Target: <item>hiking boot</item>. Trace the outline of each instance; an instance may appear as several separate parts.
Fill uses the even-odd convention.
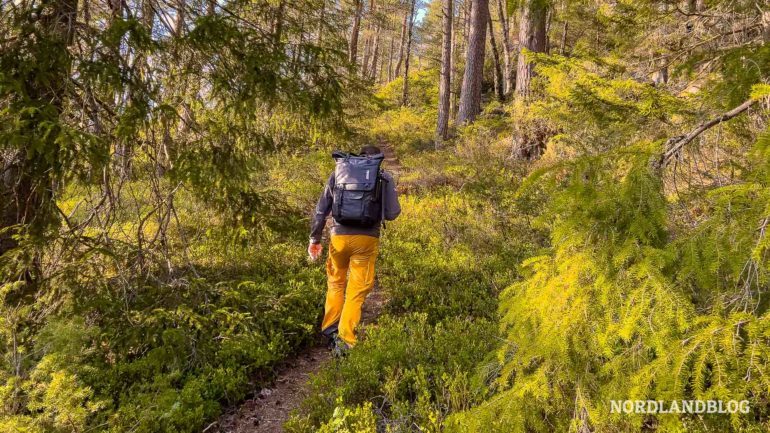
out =
[[[337,335],[334,335],[334,344],[332,350],[332,356],[336,358],[341,358],[346,356],[351,348],[352,347],[348,344]]]

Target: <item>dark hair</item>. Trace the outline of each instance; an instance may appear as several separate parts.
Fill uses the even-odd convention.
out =
[[[361,148],[359,155],[363,155],[370,156],[380,154],[381,152],[380,148],[376,146],[372,145],[366,145]]]

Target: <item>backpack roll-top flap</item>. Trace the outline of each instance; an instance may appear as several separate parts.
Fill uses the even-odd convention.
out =
[[[348,191],[371,191],[376,188],[381,164],[384,158],[381,154],[369,157],[348,156],[336,159],[335,182],[337,188]]]

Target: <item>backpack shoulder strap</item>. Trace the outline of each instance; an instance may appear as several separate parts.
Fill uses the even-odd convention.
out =
[[[381,210],[381,222],[383,229],[386,229],[386,225],[385,214],[387,193],[386,190],[386,184],[390,182],[383,176],[384,170],[380,169],[378,175],[378,179],[380,184],[380,188],[381,204],[380,202]]]

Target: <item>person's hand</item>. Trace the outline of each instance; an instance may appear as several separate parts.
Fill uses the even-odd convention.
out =
[[[316,261],[320,256],[322,252],[323,248],[322,244],[320,243],[313,243],[311,242],[308,247],[308,253],[311,260],[312,261]]]

